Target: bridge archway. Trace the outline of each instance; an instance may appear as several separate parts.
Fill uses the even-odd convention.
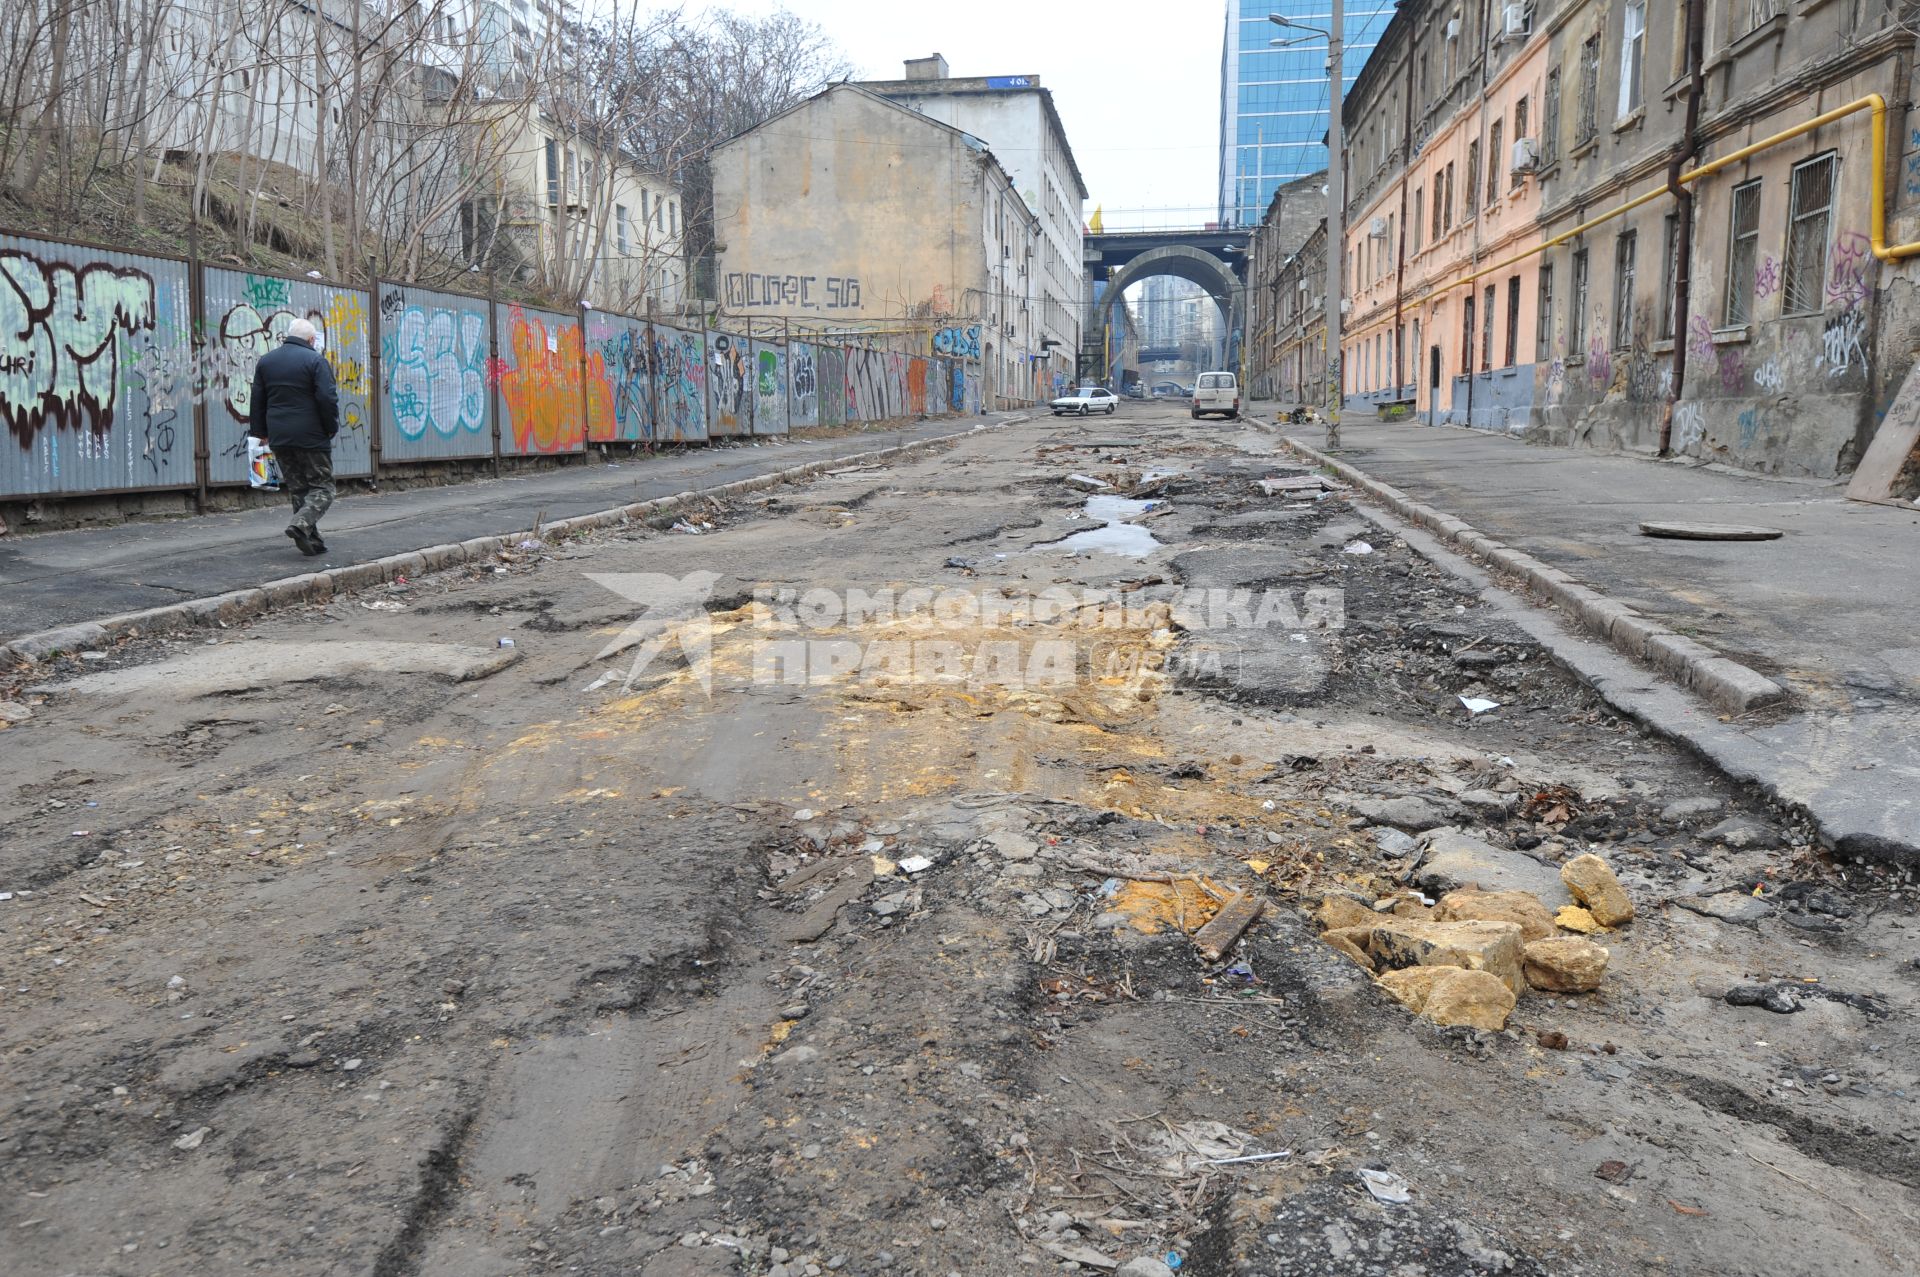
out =
[[[1174,276],[1198,285],[1213,299],[1220,311],[1223,367],[1236,367],[1242,322],[1243,287],[1238,282],[1234,266],[1221,256],[1199,248],[1177,243],[1157,245],[1129,258],[1109,280],[1093,322],[1086,329],[1090,337],[1105,332],[1111,322],[1113,308],[1130,287],[1154,276]]]

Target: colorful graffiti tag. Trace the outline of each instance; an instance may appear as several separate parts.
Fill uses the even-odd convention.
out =
[[[932,338],[932,349],[937,354],[977,360],[981,357],[980,325],[970,325],[963,327],[947,327],[935,331]]]
[[[752,413],[753,432],[757,435],[774,435],[787,433],[789,427],[787,393],[788,356],[784,348],[754,341],[751,345],[754,399]]]
[[[485,369],[488,342],[485,314],[476,309],[453,310],[404,304],[389,321],[393,329],[382,336],[388,381],[388,420],[400,435],[413,440],[431,432],[444,438],[464,433],[478,434],[487,426]]]
[[[748,396],[749,378],[746,340],[730,334],[717,332],[711,335],[709,361],[709,393],[711,401],[710,434],[717,436],[744,434],[749,430],[751,406]]]
[[[704,342],[701,333],[655,327],[653,334],[653,368],[659,400],[659,422],[657,437],[664,442],[696,441],[707,438],[706,377]]]
[[[794,428],[816,427],[821,424],[817,352],[811,344],[795,343],[788,348],[788,365],[790,381],[790,425]]]
[[[585,360],[580,324],[528,313],[517,305],[510,309],[505,327],[506,347],[511,353],[500,376],[500,389],[512,438],[512,451],[521,454],[578,451],[587,436],[587,398],[582,381]],[[604,413],[611,418],[611,401],[604,400]]]
[[[0,254],[0,362],[0,412],[18,443],[27,448],[44,426],[106,434],[114,424],[120,394],[122,361],[130,362],[127,338],[155,327],[154,280],[143,271],[99,264],[76,269],[61,262],[46,262],[23,253]]]

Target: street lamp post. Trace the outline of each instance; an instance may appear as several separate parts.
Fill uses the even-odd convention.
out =
[[[1272,13],[1269,19],[1278,26],[1316,32],[1328,42],[1329,111],[1327,192],[1328,196],[1325,317],[1327,360],[1326,448],[1338,449],[1341,409],[1343,398],[1342,343],[1343,264],[1344,256],[1343,62],[1344,0],[1332,0],[1329,30],[1312,27]]]

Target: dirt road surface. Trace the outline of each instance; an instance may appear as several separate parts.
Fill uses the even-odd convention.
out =
[[[33,670],[4,689],[32,713],[0,734],[0,1270],[23,1275],[923,1274],[1638,1274],[1894,1274],[1920,1271],[1920,981],[1912,883],[1824,857],[1801,829],[1607,708],[1474,588],[1414,553],[1335,490],[1259,486],[1291,470],[1272,431],[1130,404],[1113,418],[1012,425],[896,467],[855,469],[711,510],[687,532],[639,529],[519,548],[490,564],[339,598],[204,639],[142,642]],[[1328,913],[1428,917],[1448,845],[1481,859],[1462,880],[1556,892],[1560,863],[1594,850],[1618,872],[1637,916],[1597,938],[1611,957],[1597,992],[1522,991],[1504,1030],[1442,1027],[1411,1013],[1319,935]],[[1201,958],[1194,934],[1238,891],[1266,908],[1218,962]]]

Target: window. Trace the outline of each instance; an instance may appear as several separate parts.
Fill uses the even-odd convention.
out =
[[[1539,266],[1537,288],[1536,338],[1536,362],[1546,362],[1553,357],[1552,335],[1554,267],[1549,263]]]
[[[1463,374],[1470,375],[1473,367],[1473,346],[1475,323],[1475,301],[1470,291],[1464,299],[1461,368]]]
[[[1600,55],[1600,36],[1597,31],[1584,42],[1581,48],[1579,114],[1575,146],[1585,145],[1597,136],[1597,104]]]
[[[1561,106],[1561,93],[1560,70],[1556,67],[1549,72],[1546,83],[1540,150],[1542,165],[1552,164],[1558,158]]]
[[[1418,253],[1421,248],[1421,235],[1425,220],[1424,209],[1424,188],[1416,188],[1413,194],[1413,209],[1410,223],[1411,231],[1411,252]]]
[[[1451,231],[1453,223],[1454,191],[1455,184],[1454,179],[1455,165],[1450,161],[1444,171],[1445,193],[1444,230]]]
[[[1578,357],[1584,354],[1586,342],[1585,322],[1589,301],[1590,269],[1589,251],[1584,247],[1574,252],[1572,259],[1572,284],[1568,322],[1568,350],[1571,355]]]
[[[669,233],[677,236],[680,227],[677,202],[669,202]]]
[[[1442,220],[1443,206],[1446,202],[1444,194],[1444,170],[1436,169],[1433,177],[1434,199],[1431,210],[1430,225],[1430,240],[1436,242],[1442,237]]]
[[[1620,68],[1618,118],[1625,118],[1641,105],[1646,31],[1646,0],[1629,0],[1625,7]]]
[[[1462,222],[1471,219],[1476,213],[1479,182],[1480,164],[1480,143],[1477,139],[1469,143],[1465,188],[1463,192]]]
[[[1834,179],[1837,157],[1831,153],[1793,167],[1791,178],[1790,211],[1784,281],[1784,314],[1816,314],[1822,309]]]
[[[1732,35],[1737,39],[1748,34],[1784,13],[1784,0],[1734,0],[1734,19],[1736,28]]]
[[[616,243],[618,252],[624,256],[630,252],[629,230],[629,211],[627,206],[622,204],[616,204],[615,209],[616,233]]]
[[[1514,109],[1514,136],[1516,143],[1530,136],[1529,132],[1530,116],[1528,99],[1523,96],[1517,102]],[[1513,189],[1519,189],[1523,176],[1515,169],[1511,175]]]
[[[640,194],[639,215],[639,224],[644,226],[650,221],[649,204],[649,192],[643,187]]]
[[[1663,255],[1662,296],[1660,300],[1660,321],[1657,335],[1660,340],[1670,340],[1674,337],[1676,292],[1679,269],[1679,219],[1677,213],[1667,213],[1663,220]]]
[[[1481,371],[1491,372],[1492,362],[1495,310],[1497,295],[1495,286],[1489,283],[1484,290],[1481,341]]]
[[[1725,292],[1726,299],[1724,321],[1729,326],[1745,324],[1750,320],[1755,289],[1758,253],[1761,180],[1755,179],[1733,188]]]
[[[1637,231],[1624,231],[1617,236],[1614,288],[1613,348],[1626,349],[1631,345],[1637,247]]]
[[[1388,269],[1391,270],[1399,255],[1397,245],[1397,213],[1388,213],[1388,233],[1385,248]]]
[[[1421,53],[1418,68],[1417,92],[1419,105],[1424,108],[1430,97],[1430,54],[1428,50],[1423,49]]]
[[[1486,189],[1486,203],[1490,206],[1498,201],[1501,191],[1500,175],[1503,167],[1503,121],[1495,120],[1491,127],[1489,141]]]
[[[1520,312],[1521,282],[1520,275],[1510,277],[1507,293],[1507,313],[1505,355],[1504,366],[1511,368],[1517,364]]]
[[[560,201],[560,174],[557,142],[553,139],[547,139],[545,143],[547,202],[549,206],[557,206]]]

